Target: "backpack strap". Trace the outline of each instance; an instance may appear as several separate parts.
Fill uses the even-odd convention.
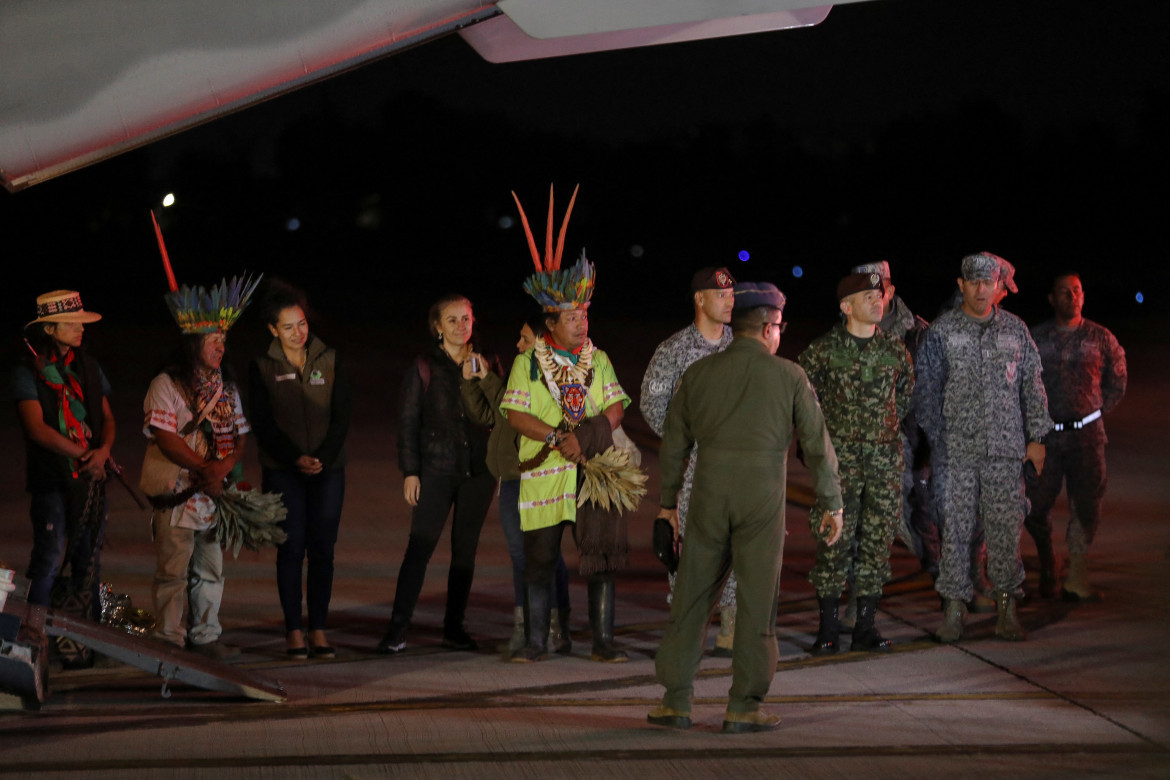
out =
[[[431,376],[431,367],[429,359],[425,356],[420,355],[416,361],[416,368],[422,382],[423,390],[423,394],[425,395],[429,387]]]

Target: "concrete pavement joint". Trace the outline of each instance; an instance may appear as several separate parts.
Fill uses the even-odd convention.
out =
[[[494,764],[550,763],[559,764],[583,762],[588,765],[598,761],[671,761],[821,758],[825,759],[942,756],[991,756],[1068,755],[1072,753],[1088,755],[1135,755],[1161,764],[1167,751],[1163,748],[1139,743],[1103,743],[1077,746],[1073,752],[1065,743],[838,746],[744,747],[741,740],[727,739],[739,746],[714,749],[707,746],[699,748],[672,747],[659,749],[628,749],[575,751],[557,750],[553,751],[449,752],[403,754],[375,754],[359,753],[275,756],[271,755],[203,758],[86,760],[43,762],[15,762],[0,766],[0,775],[25,775],[35,772],[146,770],[182,769],[187,770],[330,766],[360,766],[481,763]]]

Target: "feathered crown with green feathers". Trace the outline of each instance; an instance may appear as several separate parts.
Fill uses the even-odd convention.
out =
[[[595,284],[595,267],[586,258],[584,249],[574,265],[566,269],[560,268],[568,222],[579,187],[575,188],[564,217],[554,252],[553,238],[554,214],[553,188],[550,183],[550,190],[545,247],[543,263],[527,218],[516,193],[512,192],[523,224],[536,272],[523,283],[524,290],[540,304],[544,311],[551,312],[588,307]]]
[[[158,222],[152,210],[152,218],[170,290],[164,295],[164,299],[181,331],[186,334],[199,334],[229,331],[250,303],[251,298],[263,275],[252,278],[248,276],[225,279],[208,289],[200,286],[177,285],[173,271]]]

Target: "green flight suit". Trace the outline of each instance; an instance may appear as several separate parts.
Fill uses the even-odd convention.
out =
[[[778,657],[775,627],[784,536],[787,453],[796,428],[820,505],[834,511],[842,506],[835,454],[815,394],[800,366],[768,353],[766,346],[753,338],[738,336],[725,351],[696,361],[683,375],[666,418],[660,456],[662,505],[674,507],[682,482],[686,456],[695,443],[703,454],[697,465],[687,527],[669,623],[656,658],[656,679],[667,689],[662,704],[675,710],[690,711],[694,676],[700,662],[705,629],[731,569],[738,579],[738,605],[728,712],[758,711],[774,675]]]

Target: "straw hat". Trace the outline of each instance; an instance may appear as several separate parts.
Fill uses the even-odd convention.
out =
[[[36,300],[37,312],[37,318],[27,324],[25,328],[36,323],[54,323],[58,322],[79,323],[91,323],[102,319],[102,315],[95,312],[88,312],[84,309],[79,292],[71,290],[59,290],[40,295]]]

